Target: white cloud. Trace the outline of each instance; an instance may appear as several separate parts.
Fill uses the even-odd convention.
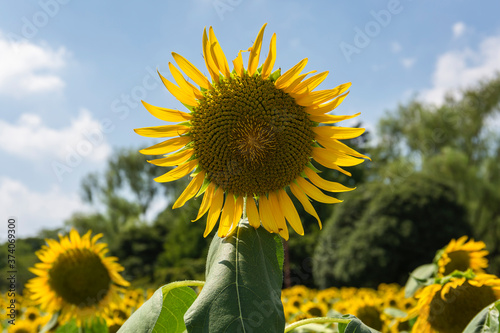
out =
[[[19,157],[38,161],[43,158],[56,159],[64,163],[68,156],[77,154],[83,159],[88,159],[92,161],[99,162],[106,160],[110,153],[111,149],[102,130],[101,123],[92,117],[89,111],[82,109],[77,118],[72,120],[68,127],[57,129],[51,128],[44,125],[42,119],[37,114],[22,114],[15,125],[0,119],[0,149]]]
[[[403,58],[401,61],[402,65],[407,69],[412,68],[416,61],[416,58]]]
[[[397,42],[393,42],[391,45],[391,50],[393,53],[397,53],[401,51],[402,50],[402,46]]]
[[[451,93],[458,97],[460,89],[471,87],[480,80],[492,78],[500,69],[500,36],[495,36],[484,39],[477,50],[473,50],[469,48],[447,52],[439,56],[436,65],[432,80],[432,88],[424,90],[421,95],[424,101],[431,103],[440,104],[444,101],[444,97],[446,93]]]
[[[24,237],[34,235],[43,228],[52,228],[61,227],[64,220],[68,218],[76,211],[86,211],[88,208],[81,201],[76,193],[65,193],[57,186],[53,186],[48,192],[37,192],[31,190],[19,181],[6,177],[0,177],[0,210],[7,216],[13,216],[17,218],[17,229],[18,237]]]
[[[21,97],[30,93],[36,93],[57,92],[63,90],[65,83],[58,74],[66,64],[68,53],[65,48],[61,47],[56,51],[45,45],[38,45],[25,41],[19,41],[9,40],[0,30],[0,94],[3,94],[16,97]]]
[[[466,29],[466,25],[462,22],[456,22],[452,27],[453,36],[454,38],[458,38],[461,36],[462,36]]]

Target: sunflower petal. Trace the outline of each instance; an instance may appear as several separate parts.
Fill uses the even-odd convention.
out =
[[[203,53],[205,61],[206,66],[212,78],[213,83],[214,82],[219,82],[218,68],[217,67],[212,57],[210,50],[210,43],[208,37],[207,38],[206,28],[204,28],[203,37]]]
[[[272,36],[270,44],[269,51],[268,55],[264,63],[262,70],[261,75],[263,79],[267,79],[271,73],[276,59],[276,34],[275,32]]]
[[[250,52],[248,66],[248,74],[249,76],[253,76],[258,66],[263,37],[264,31],[267,24],[266,22],[261,28],[253,45],[250,49]]]
[[[188,159],[194,154],[194,150],[192,149],[188,149],[181,151],[164,158],[152,160],[150,160],[146,161],[154,165],[161,166],[176,166],[184,162]]]
[[[297,177],[296,181],[306,195],[319,202],[332,204],[333,203],[338,203],[343,201],[336,198],[335,198],[327,196],[316,187],[305,179],[301,177]]]
[[[199,89],[194,86],[187,81],[182,74],[173,64],[169,62],[169,69],[175,81],[182,90],[191,97],[196,99],[200,99],[204,97],[203,96],[199,90]]]
[[[317,219],[320,229],[322,228],[322,224],[320,219],[311,203],[310,203],[309,199],[303,192],[299,186],[293,183],[290,184],[290,189],[294,195],[301,203],[304,209],[304,210]]]
[[[182,122],[190,120],[192,117],[190,114],[176,110],[158,107],[154,106],[142,101],[142,103],[147,110],[154,116],[159,119],[170,122]]]
[[[356,117],[360,115],[361,114],[360,112],[354,115],[330,115],[326,114],[314,115],[310,115],[309,118],[311,120],[320,123],[336,123],[345,120],[351,119]]]
[[[210,51],[211,49],[212,56],[219,70],[226,78],[230,78],[230,73],[228,65],[227,60],[219,43],[215,35],[212,27],[210,27],[209,30],[209,41],[211,46]]]
[[[183,164],[168,172],[161,176],[155,178],[154,180],[157,182],[168,182],[179,179],[185,176],[191,172],[198,164],[198,160],[193,160],[191,161]]]
[[[180,55],[175,53],[172,53],[173,58],[184,73],[189,77],[197,84],[201,87],[205,89],[209,89],[213,87],[212,86],[209,80],[193,65],[186,59]]]
[[[274,218],[274,214],[272,212],[272,208],[268,200],[265,195],[262,195],[259,199],[259,209],[260,219],[263,227],[270,232],[277,233],[279,233],[278,227],[276,222]]]
[[[142,128],[134,129],[135,132],[140,135],[146,137],[153,137],[157,138],[168,137],[179,136],[188,132],[191,128],[186,126],[180,125],[162,125],[164,126],[159,126]]]
[[[293,90],[291,95],[294,97],[299,96],[305,93],[312,92],[313,88],[314,89],[325,80],[329,73],[330,72],[326,71],[321,73],[320,73],[313,76],[307,79],[303,82],[296,86]]]
[[[249,224],[256,229],[261,225],[259,214],[259,212],[256,206],[255,201],[253,197],[247,197],[246,204],[246,211]]]
[[[144,149],[138,151],[142,154],[147,155],[152,155],[167,154],[180,149],[190,142],[191,142],[191,138],[188,136],[181,136],[183,137],[178,137],[164,141],[160,143]]]
[[[350,188],[343,185],[339,183],[335,182],[328,181],[322,178],[313,170],[309,168],[305,168],[305,171],[304,169],[306,175],[314,185],[324,190],[326,190],[330,192],[344,192],[353,190],[356,188]]]
[[[198,104],[196,100],[192,94],[186,92],[168,80],[164,77],[158,72],[159,75],[163,83],[169,92],[177,99],[181,102],[187,105],[191,106],[195,106]]]
[[[276,88],[281,89],[282,89],[288,86],[299,74],[304,68],[306,65],[308,60],[309,59],[305,58],[278,78],[275,83]]]
[[[345,154],[341,152],[332,151],[328,149],[323,148],[313,147],[313,152],[315,152],[315,156],[321,156],[323,160],[325,160],[333,164],[344,167],[349,166],[353,166],[358,165],[364,162],[364,159],[353,157]]]
[[[212,203],[209,210],[207,219],[206,228],[204,233],[204,237],[207,237],[213,229],[219,218],[224,198],[224,193],[221,187],[218,187],[213,196]]]
[[[186,188],[176,201],[172,207],[172,209],[175,209],[181,207],[185,204],[185,202],[194,197],[200,188],[203,183],[205,177],[205,173],[203,170],[194,177]]]
[[[286,219],[292,227],[296,233],[300,235],[304,235],[304,230],[299,216],[295,207],[293,203],[287,194],[285,190],[281,189],[278,192],[279,202]]]
[[[337,164],[333,163],[329,160],[324,158],[322,154],[318,153],[318,150],[313,149],[312,154],[312,158],[319,163],[324,166],[331,169],[334,169],[351,177],[351,173],[343,169],[339,166]]]
[[[317,135],[325,138],[336,139],[350,139],[355,138],[359,136],[365,132],[365,128],[352,128],[348,127],[330,126],[321,126],[317,127],[314,127],[313,130]]]
[[[350,92],[346,92],[346,93],[340,96],[329,102],[323,104],[306,107],[306,112],[307,112],[312,115],[321,115],[331,111],[340,105]]]
[[[234,198],[231,192],[226,195],[225,203],[223,208],[219,226],[218,235],[218,236],[222,238],[226,236],[230,228],[235,221],[233,221],[235,204]]]
[[[351,85],[351,82],[340,85],[335,88],[327,90],[322,90],[308,93],[301,96],[295,99],[297,104],[302,106],[306,106],[319,105],[326,102],[331,100],[347,91]]]
[[[242,77],[244,74],[244,69],[242,55],[242,51],[239,51],[238,55],[233,61],[234,70],[235,70],[238,76]]]
[[[274,192],[270,192],[269,195],[269,202],[272,208],[272,214],[274,215],[274,219],[278,227],[278,234],[286,240],[288,240],[289,236],[288,228],[287,227],[284,214],[283,215],[282,209],[279,202],[277,194]]]
[[[215,186],[213,183],[210,183],[207,188],[207,189],[204,194],[196,219],[192,220],[192,222],[194,222],[201,218],[208,210],[211,206],[211,202],[212,203]]]
[[[319,143],[326,148],[344,153],[345,154],[353,156],[367,159],[371,160],[371,158],[367,156],[360,153],[335,139],[325,139],[322,137],[317,136],[319,137],[316,137],[317,142]]]

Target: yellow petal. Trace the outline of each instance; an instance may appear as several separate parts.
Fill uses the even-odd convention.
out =
[[[325,158],[324,158],[323,154],[319,154],[318,151],[313,148],[312,154],[313,159],[322,165],[328,168],[333,169],[334,169],[351,177],[351,173],[343,169],[339,166],[336,164]]]
[[[243,198],[244,197],[240,196],[236,199],[235,205],[234,214],[233,220],[237,223],[241,220],[243,209]]]
[[[267,23],[262,26],[254,43],[250,50],[249,60],[248,65],[248,75],[251,76],[255,73],[256,69],[257,69],[259,60],[263,37],[264,31],[267,24]]]
[[[288,86],[299,74],[304,68],[306,65],[308,60],[309,59],[305,58],[289,70],[283,74],[276,80],[275,84],[276,88],[281,89],[282,89]]]
[[[286,87],[282,89],[282,90],[287,93],[291,93],[295,88],[295,87],[299,85],[306,76],[312,73],[314,73],[317,71],[312,71],[298,76],[292,81],[291,80],[290,84]]]
[[[347,91],[351,85],[351,82],[340,85],[335,88],[327,90],[323,90],[307,93],[309,94],[304,94],[297,98],[295,100],[298,105],[304,106],[319,105],[326,102],[331,100]]]
[[[191,138],[188,136],[181,136],[183,137],[178,137],[164,141],[160,143],[144,149],[138,151],[142,154],[147,155],[152,155],[167,154],[180,149],[190,142],[191,142]]]
[[[325,139],[324,137],[317,136],[316,141],[326,148],[344,153],[345,154],[357,157],[364,158],[371,160],[371,158],[367,156],[360,153],[344,144],[335,139]]]
[[[322,178],[313,170],[307,167],[305,169],[305,173],[311,182],[316,186],[324,190],[326,190],[330,192],[344,192],[353,190],[356,188],[350,188],[343,185],[337,182],[334,182],[328,181]]]
[[[203,170],[194,177],[186,188],[176,201],[171,209],[175,209],[181,207],[185,204],[185,202],[194,197],[202,185],[205,177],[205,173]]]
[[[181,102],[187,105],[191,106],[195,106],[198,104],[196,100],[193,95],[186,92],[165,78],[159,73],[158,73],[163,83],[169,92]]]
[[[290,189],[294,195],[301,203],[304,209],[304,210],[317,219],[320,229],[322,228],[322,224],[320,219],[311,203],[310,202],[308,198],[303,192],[297,184],[291,183],[290,185]]]
[[[215,186],[213,183],[210,183],[207,188],[205,192],[199,209],[198,214],[195,220],[191,221],[194,222],[201,218],[208,210],[210,207],[212,203]]]
[[[233,61],[233,65],[236,72],[238,76],[242,77],[244,74],[244,69],[242,55],[242,51],[239,51],[238,55]]]
[[[259,216],[259,212],[256,206],[255,201],[253,197],[247,197],[246,204],[246,211],[249,224],[256,229],[261,225]]]
[[[179,166],[163,175],[158,177],[154,179],[156,182],[167,182],[179,179],[185,176],[191,172],[197,165],[198,164],[198,160],[193,160]]]
[[[154,138],[167,137],[179,136],[185,134],[190,131],[190,127],[185,126],[181,125],[162,125],[164,126],[159,126],[142,128],[134,129],[136,133],[142,136],[149,137],[156,137]]]
[[[269,202],[271,207],[271,211],[274,217],[274,219],[278,227],[278,234],[286,240],[288,240],[289,236],[288,229],[286,224],[285,217],[282,211],[278,198],[277,194],[274,192],[270,192],[269,195]]]
[[[325,72],[320,73],[313,76],[307,79],[303,82],[296,86],[293,90],[291,95],[295,98],[295,95],[299,96],[299,95],[310,92],[326,79],[327,76],[329,72],[325,70]]]
[[[159,119],[170,122],[182,122],[190,120],[192,117],[190,114],[176,110],[158,107],[154,106],[142,101],[142,103],[147,110],[154,116]]]
[[[212,56],[219,70],[226,78],[230,78],[230,73],[227,61],[222,49],[213,31],[212,27],[210,27],[209,30],[209,42],[211,46],[210,51],[211,49]]]
[[[360,115],[362,113],[356,113],[358,114],[347,116],[349,115],[330,115],[324,114],[314,115],[310,115],[309,118],[311,120],[320,123],[336,123],[345,120],[351,119]]]
[[[272,71],[276,58],[276,34],[275,32],[272,36],[270,44],[269,51],[268,55],[264,63],[261,74],[262,78],[264,79],[268,78]]]
[[[345,154],[341,152],[332,151],[324,148],[313,147],[313,153],[315,153],[315,156],[321,156],[322,160],[326,160],[330,163],[333,163],[339,166],[353,166],[358,165],[364,162],[364,159],[353,157]]]
[[[306,108],[306,112],[307,112],[312,115],[321,115],[331,111],[340,105],[350,92],[347,92],[343,95],[342,95],[327,103],[322,104],[318,105],[314,105],[307,107]]]
[[[235,203],[234,198],[232,193],[227,193],[226,196],[225,203],[222,212],[221,219],[219,225],[218,236],[222,238],[226,236],[230,228],[234,222],[233,220],[234,214]]]
[[[224,193],[221,187],[219,187],[215,192],[210,207],[208,215],[207,220],[206,228],[204,233],[204,237],[207,237],[213,229],[219,218],[223,202],[224,197]]]
[[[210,43],[208,37],[207,38],[206,28],[204,28],[203,39],[203,53],[205,61],[205,63],[210,74],[213,82],[219,82],[219,77],[218,73],[219,73],[218,69],[212,57],[210,50]]]
[[[183,72],[189,77],[197,84],[204,89],[208,89],[213,88],[209,80],[193,65],[190,62],[180,55],[175,53],[171,53],[174,59]]]
[[[316,187],[305,179],[301,177],[297,177],[296,181],[306,195],[317,201],[325,203],[331,203],[329,204],[342,202],[343,201],[336,198],[335,198],[327,196]]]
[[[334,126],[321,126],[317,127],[313,127],[313,131],[319,136],[326,138],[337,139],[350,139],[355,138],[359,136],[364,133],[365,129],[363,128],[354,128]]]
[[[293,203],[287,194],[285,190],[281,189],[278,192],[279,202],[286,219],[298,235],[304,235],[304,230],[299,216]]]
[[[274,218],[274,216],[272,212],[272,208],[268,200],[265,195],[262,195],[259,199],[259,212],[260,218],[262,225],[267,231],[277,233],[279,232],[278,227]]]
[[[174,79],[181,89],[183,91],[191,97],[196,99],[200,99],[204,97],[203,96],[199,90],[191,84],[184,78],[182,74],[173,64],[169,62],[169,68],[171,73],[174,78]]]
[[[148,160],[148,162],[154,165],[161,166],[176,166],[184,162],[188,159],[194,154],[194,150],[192,149],[187,149],[176,153],[164,158],[152,160]]]

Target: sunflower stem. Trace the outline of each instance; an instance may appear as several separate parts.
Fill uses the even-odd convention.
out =
[[[337,318],[323,317],[319,317],[315,318],[310,318],[301,320],[289,325],[285,328],[285,333],[289,332],[301,326],[302,326],[313,323],[342,323],[347,324],[352,320],[348,319]]]

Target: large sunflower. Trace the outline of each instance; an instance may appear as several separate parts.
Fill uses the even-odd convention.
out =
[[[489,252],[485,250],[486,246],[483,241],[476,242],[472,239],[467,242],[467,236],[463,236],[457,240],[452,239],[448,245],[438,254],[437,265],[438,263],[438,276],[445,276],[451,274],[454,270],[465,271],[470,268],[475,272],[482,273],[488,266],[488,261],[486,258]]]
[[[120,300],[119,293],[123,287],[130,284],[122,278],[119,273],[123,268],[117,261],[117,257],[105,257],[108,251],[106,243],[97,243],[102,234],[91,237],[91,230],[82,237],[73,228],[68,236],[59,236],[61,240],[46,239],[47,245],[35,253],[42,262],[36,264],[29,270],[39,276],[30,280],[26,286],[30,290],[32,299],[38,303],[44,311],[52,313],[61,311],[60,322],[65,322],[71,318],[76,318],[80,325],[94,316],[101,316],[112,303]]]
[[[181,122],[176,125],[168,125],[136,129],[136,133],[148,137],[172,137],[140,152],[149,155],[169,155],[148,162],[159,166],[178,167],[155,179],[159,182],[174,181],[191,173],[192,180],[174,204],[173,208],[181,207],[189,199],[204,194],[196,221],[208,212],[205,236],[209,234],[220,218],[218,236],[225,237],[235,229],[242,214],[254,228],[261,226],[288,239],[286,220],[297,233],[303,235],[304,231],[298,214],[286,190],[290,190],[307,212],[316,218],[321,227],[320,219],[310,202],[309,198],[326,203],[337,203],[341,200],[325,195],[319,188],[332,192],[348,191],[353,189],[320,177],[317,170],[311,163],[311,158],[323,166],[350,175],[344,168],[362,163],[366,157],[338,141],[358,137],[365,129],[330,126],[317,126],[321,123],[330,124],[357,116],[328,115],[348,94],[349,82],[328,90],[312,91],[326,78],[328,71],[305,78],[313,72],[301,74],[307,63],[307,57],[280,76],[281,70],[272,71],[276,56],[276,33],[272,36],[268,54],[262,66],[258,68],[265,25],[263,25],[249,51],[248,67],[244,68],[241,50],[233,61],[234,69],[230,71],[226,58],[212,28],[203,34],[203,55],[211,80],[206,77],[184,57],[173,52],[173,58],[179,67],[197,86],[186,80],[182,72],[169,62],[170,71],[177,85],[160,75],[165,87],[191,111],[186,112],[143,104],[152,115],[167,122]]]
[[[412,330],[413,332],[424,333],[449,333],[462,332],[473,317],[485,307],[500,298],[500,279],[494,275],[484,274],[474,275],[470,270],[461,276],[451,276],[438,280],[438,283],[427,286],[419,291],[416,295],[418,302],[415,308],[411,310],[410,317],[418,316]]]

